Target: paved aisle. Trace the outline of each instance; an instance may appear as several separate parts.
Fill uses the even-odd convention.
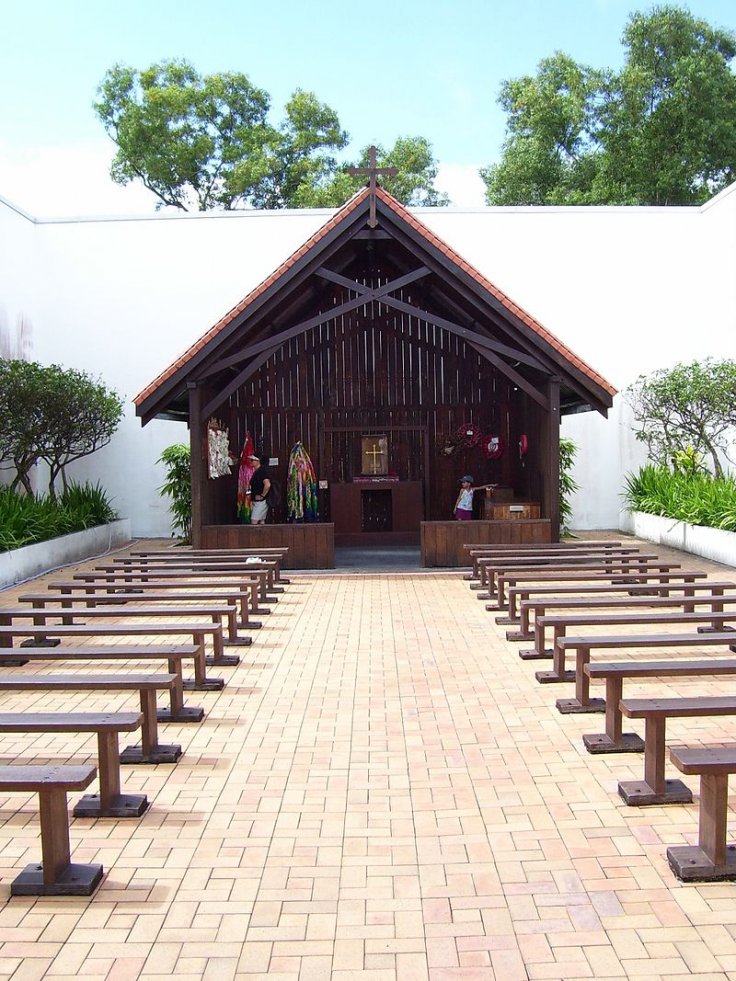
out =
[[[72,821],[72,850],[77,861],[103,861],[108,877],[92,899],[9,900],[9,883],[23,865],[40,855],[35,803],[17,795],[0,799],[0,977],[61,979],[264,978],[406,979],[645,978],[736,978],[736,885],[681,886],[666,867],[665,846],[694,837],[696,807],[630,809],[616,795],[617,780],[640,774],[640,757],[588,757],[579,736],[602,725],[600,717],[561,717],[552,703],[566,689],[536,685],[535,664],[524,664],[459,574],[379,577],[295,576],[237,669],[211,669],[228,679],[223,692],[187,695],[208,710],[203,725],[163,727],[165,741],[183,743],[185,755],[177,766],[124,768],[125,787],[149,793],[154,805],[141,821]],[[80,761],[95,754],[92,739],[0,736],[2,763],[22,752],[24,763],[64,755]],[[110,702],[89,694],[2,697],[4,707],[97,709]],[[707,741],[733,736],[727,722],[715,719],[686,730]],[[3,593],[6,604],[27,586]],[[121,696],[114,708],[132,706]]]

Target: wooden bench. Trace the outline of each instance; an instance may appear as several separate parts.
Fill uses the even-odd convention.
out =
[[[698,633],[723,632],[730,628],[726,625],[736,621],[736,608],[729,611],[694,611],[677,609],[665,610],[640,609],[636,610],[628,609],[622,611],[611,611],[604,613],[551,613],[536,617],[535,625],[535,651],[544,650],[544,638],[547,627],[552,630],[552,657],[560,641],[566,636],[568,628],[576,630],[583,627],[613,627],[646,625],[659,626],[695,623]],[[537,680],[543,683],[558,683],[565,679],[560,678],[556,671],[537,673]]]
[[[538,637],[530,622],[533,613],[535,620],[540,616],[550,615],[563,610],[597,611],[607,609],[622,610],[681,608],[692,613],[697,606],[706,606],[718,613],[736,602],[736,593],[725,594],[723,588],[706,589],[706,583],[698,585],[697,595],[667,592],[663,595],[652,596],[646,595],[626,595],[626,590],[611,592],[607,595],[585,596],[571,594],[567,598],[554,595],[524,599],[520,605],[519,630],[506,632],[506,639],[515,642],[534,640],[534,648],[528,652],[527,657],[539,657],[552,652],[545,647],[544,637]],[[671,588],[668,584],[666,590]]]
[[[91,573],[70,581],[53,581],[48,584],[48,589],[71,595],[78,593],[93,595],[99,592],[107,591],[113,599],[116,593],[145,595],[149,592],[183,593],[192,590],[211,591],[212,596],[217,595],[219,590],[227,591],[231,589],[237,592],[239,602],[247,607],[246,617],[253,613],[270,615],[271,609],[258,606],[261,596],[261,579],[254,577],[226,577],[212,576],[207,573],[201,575],[194,573],[190,576],[182,576],[177,573],[163,573],[160,578],[152,579],[148,576],[133,581],[128,577],[113,573]],[[253,630],[258,625],[249,620],[242,624]]]
[[[665,805],[675,803],[691,803],[692,795],[690,789],[679,779],[665,779],[665,749],[666,719],[671,718],[686,718],[736,715],[736,696],[713,696],[689,698],[622,699],[620,703],[621,710],[628,718],[645,719],[644,778],[639,781],[621,781],[618,785],[619,794],[629,806]]]
[[[115,636],[127,637],[172,636],[191,634],[197,649],[194,659],[194,680],[185,679],[183,685],[185,689],[204,691],[218,691],[224,687],[224,679],[206,676],[205,637],[219,628],[211,623],[203,624],[167,624],[114,624],[94,625],[90,624],[58,625],[53,628],[57,638],[79,637],[100,638],[107,638]],[[14,659],[13,663],[19,665],[23,663],[23,659],[33,648],[11,648],[13,641],[20,637],[38,640],[47,638],[49,628],[46,626],[19,624],[0,625],[0,649],[13,650]]]
[[[103,877],[103,867],[99,864],[72,864],[66,794],[71,791],[85,790],[98,775],[95,766],[55,765],[0,766],[0,794],[13,793],[33,793],[39,795],[42,864],[28,864],[12,883],[10,888],[12,896],[90,896]]]
[[[485,609],[502,611],[506,608],[506,589],[519,584],[585,583],[590,584],[609,584],[623,586],[642,584],[663,584],[673,582],[689,583],[707,578],[705,571],[657,571],[639,572],[634,575],[619,572],[601,571],[596,569],[569,571],[558,570],[541,572],[527,571],[511,573],[501,572],[497,578],[497,602],[495,606],[488,605]]]
[[[121,793],[119,743],[119,733],[133,731],[141,726],[143,716],[139,713],[111,713],[0,713],[0,733],[93,733],[97,735],[98,750],[99,794],[84,795],[72,810],[76,817],[139,817],[150,806],[146,795]]]
[[[585,664],[590,663],[591,650],[621,650],[673,648],[712,648],[731,647],[734,643],[734,631],[728,630],[718,633],[687,633],[598,636],[592,635],[561,638],[553,654],[554,672],[537,672],[537,679],[543,683],[556,680],[575,681],[576,693],[575,698],[559,699],[555,705],[562,714],[593,713],[604,712],[604,699],[591,699],[589,692],[589,677],[584,670]],[[568,650],[576,651],[576,668],[574,673],[565,671],[565,655]]]
[[[647,582],[631,584],[610,582],[550,582],[530,583],[522,582],[507,587],[508,616],[496,617],[496,623],[511,624],[522,623],[523,604],[534,597],[541,601],[559,599],[563,601],[569,597],[573,600],[601,597],[603,602],[610,595],[639,597],[680,595],[693,596],[698,591],[708,590],[714,593],[722,593],[727,589],[736,589],[736,581],[706,581],[706,572],[698,573],[699,581],[691,580],[683,581],[682,575],[668,576],[665,582]],[[524,623],[524,630],[529,631],[528,618]],[[486,610],[496,610],[497,606],[487,605]]]
[[[275,563],[271,562],[251,559],[239,560],[210,560],[193,558],[189,560],[126,560],[121,558],[115,560],[110,564],[104,564],[94,567],[101,571],[120,571],[136,573],[172,570],[187,573],[206,571],[218,572],[222,574],[248,574],[263,578],[266,583],[262,586],[264,601],[267,594],[284,593],[284,588],[275,584]]]
[[[18,597],[19,603],[32,603],[32,609],[20,608],[0,608],[0,623],[7,623],[20,617],[33,617],[33,622],[39,624],[47,623],[52,619],[59,619],[62,624],[72,624],[79,617],[84,623],[91,619],[113,618],[118,619],[177,618],[184,619],[209,616],[213,624],[218,625],[221,629],[213,635],[212,641],[215,660],[211,663],[234,666],[240,662],[236,655],[225,655],[224,646],[251,646],[252,638],[238,636],[237,606],[223,602],[200,600],[171,602],[164,605],[154,605],[139,596],[130,596],[130,602],[141,604],[137,606],[123,602],[122,609],[117,602],[110,603],[109,596],[106,602],[85,599],[76,605],[62,594],[49,593],[45,594],[25,594]],[[227,636],[223,630],[223,618],[227,626]],[[65,604],[60,608],[53,607],[52,603]]]
[[[670,760],[683,773],[700,775],[700,794],[698,846],[672,846],[667,849],[667,856],[670,866],[677,877],[685,882],[731,880],[736,879],[736,848],[726,843],[728,801],[728,775],[736,771],[736,747],[673,747],[670,751]]]
[[[268,574],[258,575],[257,570],[254,574],[230,572],[225,573],[217,570],[183,570],[164,566],[159,568],[140,571],[125,570],[118,566],[102,566],[95,569],[73,574],[73,579],[80,582],[99,583],[107,582],[124,586],[128,592],[146,582],[156,583],[159,587],[167,582],[179,584],[181,588],[186,588],[191,583],[206,584],[214,582],[224,585],[235,585],[244,589],[253,588],[257,598],[254,602],[251,594],[251,610],[258,613],[271,612],[256,605],[261,601],[265,603],[276,602],[276,598],[268,594]]]
[[[618,555],[614,554],[594,555],[583,553],[570,556],[545,558],[537,556],[529,558],[511,557],[507,558],[480,559],[481,579],[478,589],[486,588],[488,592],[478,593],[478,599],[487,600],[492,599],[496,592],[496,583],[499,575],[505,572],[528,571],[575,571],[579,569],[599,569],[603,571],[614,571],[631,574],[661,567],[661,561],[655,553],[643,553],[639,552],[634,555]],[[680,568],[679,564],[667,562],[667,569]]]
[[[274,563],[274,570],[275,582],[284,585],[288,585],[290,581],[282,576],[282,567],[289,550],[288,546],[280,547],[221,549],[194,549],[190,547],[175,546],[168,549],[131,549],[128,554],[132,558],[140,558],[148,560],[159,557],[168,560],[172,558],[190,557],[210,559],[253,558],[261,558],[265,561]]]
[[[544,544],[504,544],[482,545],[477,543],[463,544],[462,549],[466,554],[472,566],[472,572],[463,576],[465,580],[478,579],[480,575],[476,560],[480,557],[513,553],[524,554],[532,554],[536,551],[543,551],[564,552],[568,550],[574,552],[580,547],[620,548],[625,544],[620,541],[613,541],[589,540],[591,541],[567,542],[555,542]]]
[[[170,705],[168,709],[158,708],[156,714],[158,722],[198,723],[204,718],[204,709],[200,706],[188,706],[184,704],[183,695],[184,684],[182,662],[191,659],[195,660],[201,656],[201,648],[197,645],[176,645],[156,646],[146,645],[85,646],[75,647],[63,646],[44,648],[23,649],[22,654],[16,650],[0,649],[0,667],[11,667],[37,661],[46,662],[73,661],[93,662],[97,667],[111,661],[166,661],[169,673],[177,678],[170,690]]]
[[[148,583],[135,586],[130,590],[107,583],[62,582],[57,584],[57,592],[53,591],[53,584],[49,584],[49,593],[27,594],[18,597],[19,601],[40,605],[56,603],[63,607],[79,603],[89,606],[134,603],[194,603],[212,601],[232,605],[240,610],[236,627],[255,630],[261,628],[262,623],[249,619],[249,593],[234,587],[220,586],[216,584],[202,586],[184,587],[171,583],[159,588],[150,589]]]
[[[119,756],[121,764],[145,764],[176,763],[183,753],[180,744],[159,744],[158,736],[156,692],[170,690],[179,682],[176,674],[113,675],[104,673],[97,675],[72,675],[50,674],[16,675],[0,677],[0,691],[16,692],[63,691],[102,691],[107,692],[138,691],[142,718],[141,730],[142,734],[141,745],[126,747]]]
[[[487,551],[481,554],[471,553],[473,560],[473,568],[471,589],[480,589],[487,585],[486,567],[489,562],[514,559],[531,562],[537,560],[541,563],[565,561],[586,557],[593,557],[622,556],[640,553],[640,548],[632,546],[603,547],[599,546],[587,546],[573,549],[555,549],[551,547],[535,549],[534,551],[525,551],[509,549],[505,551]]]
[[[591,679],[605,679],[605,732],[584,734],[583,743],[590,754],[599,754],[643,752],[644,742],[637,733],[623,733],[623,718],[620,705],[623,694],[623,683],[626,678],[640,679],[709,676],[727,676],[736,674],[736,659],[730,658],[711,657],[697,660],[686,659],[645,661],[636,659],[607,662],[588,663],[584,665],[584,672]]]

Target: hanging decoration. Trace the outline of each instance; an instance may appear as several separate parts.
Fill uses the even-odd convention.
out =
[[[527,455],[528,451],[528,438],[526,434],[522,434],[519,439],[519,443],[518,446],[520,459]]]
[[[460,445],[467,447],[472,447],[477,445],[482,438],[482,431],[479,426],[472,423],[464,423],[456,430],[456,436]]]
[[[251,495],[248,493],[251,479],[255,469],[249,458],[255,451],[254,441],[249,431],[247,431],[245,437],[243,448],[241,454],[238,481],[236,512],[238,520],[246,525],[250,523],[252,507]]]
[[[301,441],[297,441],[291,451],[287,471],[287,522],[314,522],[319,520],[318,507],[317,484],[315,472],[310,458]]]
[[[480,445],[483,452],[487,459],[499,459],[503,454],[505,450],[505,444],[502,436],[493,434],[488,434],[482,437]]]
[[[229,448],[229,436],[228,431],[217,418],[211,417],[207,425],[207,445],[208,475],[212,479],[230,475],[233,460]]]

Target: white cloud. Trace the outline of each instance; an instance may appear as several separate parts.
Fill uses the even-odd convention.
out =
[[[479,174],[479,165],[439,164],[438,173],[434,183],[436,188],[447,193],[453,206],[465,208],[480,208],[485,206],[484,198],[485,186]]]
[[[149,214],[155,210],[155,196],[140,185],[133,184],[123,187],[114,183],[108,175],[114,148],[108,140],[103,139],[62,146],[41,146],[19,149],[0,142],[0,195],[35,217],[93,216],[127,214]]]

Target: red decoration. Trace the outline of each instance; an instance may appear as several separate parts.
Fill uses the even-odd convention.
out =
[[[520,457],[526,456],[528,452],[528,437],[522,433],[519,440],[519,453]]]
[[[488,434],[481,438],[481,448],[488,459],[497,459],[501,457],[505,450],[505,446],[503,438],[500,435]]]
[[[456,430],[456,436],[460,444],[469,447],[477,445],[482,438],[482,432],[479,427],[471,423],[465,423]]]

